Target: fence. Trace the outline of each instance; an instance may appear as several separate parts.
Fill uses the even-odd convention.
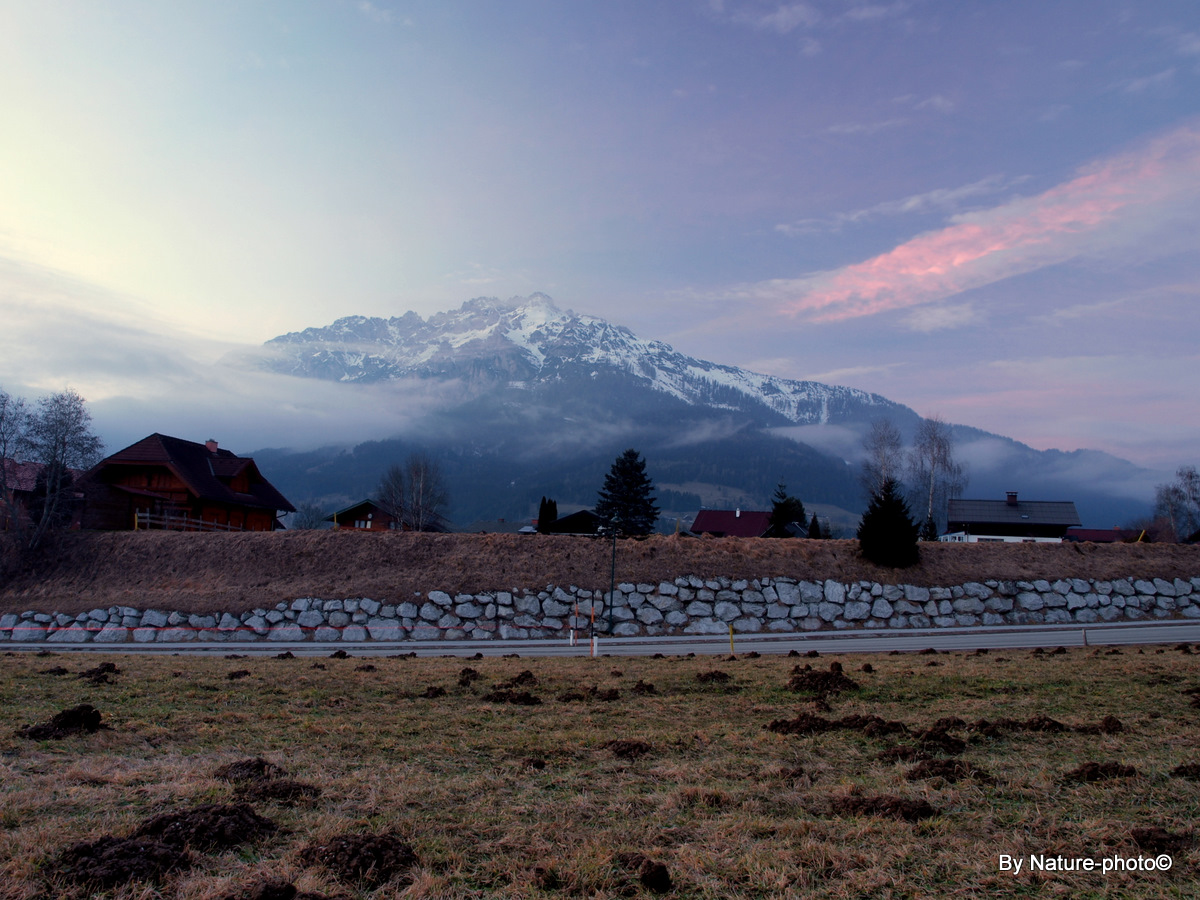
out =
[[[241,531],[245,530],[243,526],[225,524],[191,517],[184,513],[170,513],[154,514],[148,511],[135,511],[135,530],[148,529],[156,527],[168,530],[199,531]]]

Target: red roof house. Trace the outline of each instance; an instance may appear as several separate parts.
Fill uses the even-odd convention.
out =
[[[690,530],[696,534],[708,534],[718,537],[728,536],[733,537],[762,537],[767,531],[770,524],[770,511],[700,509]]]
[[[127,530],[148,525],[193,530],[240,530],[267,531],[275,529],[277,513],[294,511],[294,507],[262,476],[252,458],[239,457],[210,440],[202,444],[155,433],[103,460],[87,473],[82,486],[87,499],[83,522],[85,528],[105,530]]]

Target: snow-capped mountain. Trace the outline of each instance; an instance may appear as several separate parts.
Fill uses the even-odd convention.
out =
[[[260,364],[275,372],[346,382],[369,383],[408,378],[462,380],[474,396],[495,388],[531,389],[566,382],[624,381],[630,388],[645,388],[692,406],[754,414],[772,424],[822,424],[877,415],[913,415],[912,411],[876,394],[809,381],[794,381],[692,358],[662,342],[642,340],[627,329],[599,318],[558,309],[549,297],[539,293],[524,299],[475,298],[458,309],[424,318],[412,312],[388,319],[353,316],[337,319],[332,325],[287,334],[267,341]]]

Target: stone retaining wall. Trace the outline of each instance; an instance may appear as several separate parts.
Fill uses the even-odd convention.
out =
[[[304,598],[241,614],[202,615],[127,607],[111,607],[77,615],[30,612],[0,615],[0,640],[57,643],[135,643],[205,641],[370,641],[562,638],[572,629],[587,630],[594,612],[597,633],[630,636],[727,634],[780,633],[854,629],[886,629],[1004,625],[1089,623],[1172,618],[1200,619],[1200,578],[1030,581],[984,581],[949,587],[801,581],[784,578],[746,580],[704,579],[692,576],[658,584],[620,583],[609,617],[607,593],[568,587],[452,595],[437,590],[400,604],[364,598],[331,600]]]

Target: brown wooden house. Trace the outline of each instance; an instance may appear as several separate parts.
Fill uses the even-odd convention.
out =
[[[84,476],[82,487],[86,495],[83,528],[106,530],[128,530],[141,527],[164,527],[188,530],[232,530],[271,531],[277,527],[276,515],[295,509],[260,473],[253,459],[220,449],[215,440],[197,443],[155,433],[101,461]]]
[[[381,531],[392,530],[405,530],[401,520],[375,501],[368,499],[344,508],[326,517],[325,521],[332,522],[337,528]]]

